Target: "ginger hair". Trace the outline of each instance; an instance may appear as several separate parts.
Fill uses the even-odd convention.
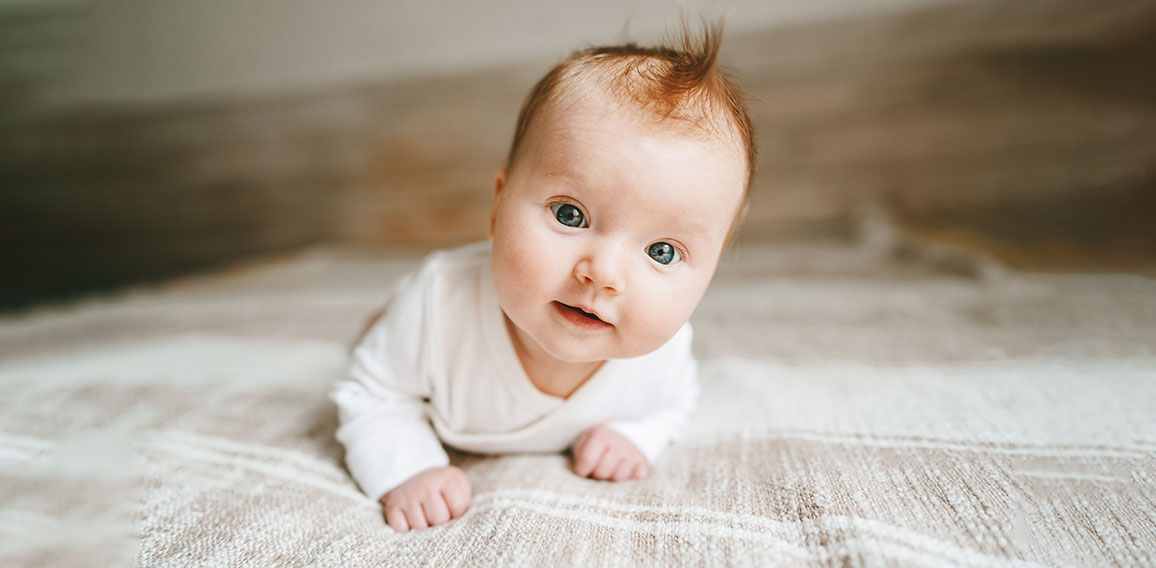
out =
[[[676,121],[700,130],[707,135],[737,144],[745,151],[747,176],[743,202],[753,179],[756,154],[752,126],[739,90],[719,66],[718,59],[722,36],[722,24],[703,24],[701,34],[695,35],[685,23],[677,42],[656,47],[641,47],[633,43],[589,48],[574,53],[548,71],[531,90],[520,111],[512,144],[507,159],[507,166],[512,168],[523,140],[531,124],[542,109],[580,87],[592,85],[606,89],[618,100],[630,103],[661,121]]]

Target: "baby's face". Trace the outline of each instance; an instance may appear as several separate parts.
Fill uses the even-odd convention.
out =
[[[501,307],[512,324],[513,340],[523,348],[545,353],[560,361],[576,363],[640,356],[661,347],[688,320],[710,282],[741,200],[747,176],[745,156],[740,147],[677,131],[608,105],[587,100],[565,108],[563,113],[544,108],[528,131],[513,169],[498,174],[491,220],[494,282]]]

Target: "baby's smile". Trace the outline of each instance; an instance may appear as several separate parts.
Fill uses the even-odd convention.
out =
[[[601,319],[597,314],[586,311],[579,307],[571,306],[554,300],[553,305],[556,310],[565,320],[582,329],[593,330],[607,329],[614,326],[613,325]]]

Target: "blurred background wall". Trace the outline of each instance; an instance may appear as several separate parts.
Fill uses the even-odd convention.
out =
[[[991,253],[1017,267],[1054,270],[1129,270],[1156,265],[1156,4],[1148,0],[947,0],[724,2],[674,4],[654,1],[432,2],[305,1],[181,2],[170,0],[3,1],[0,11],[0,309],[19,308],[326,243],[421,250],[483,238],[493,177],[507,149],[519,103],[535,80],[558,59],[585,45],[623,41],[656,42],[685,15],[726,16],[725,62],[749,93],[762,156],[742,239],[849,238],[862,211],[882,211],[907,232]]]

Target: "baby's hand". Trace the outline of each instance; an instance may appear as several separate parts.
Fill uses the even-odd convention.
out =
[[[600,425],[585,431],[573,445],[573,470],[577,475],[602,480],[621,481],[646,478],[649,474],[649,464],[641,451],[622,435],[605,425]]]
[[[469,507],[472,499],[472,491],[468,478],[460,468],[453,466],[444,466],[427,469],[415,475],[382,497],[381,502],[387,523],[396,531],[405,532],[411,529],[420,529],[445,523],[464,514]]]

